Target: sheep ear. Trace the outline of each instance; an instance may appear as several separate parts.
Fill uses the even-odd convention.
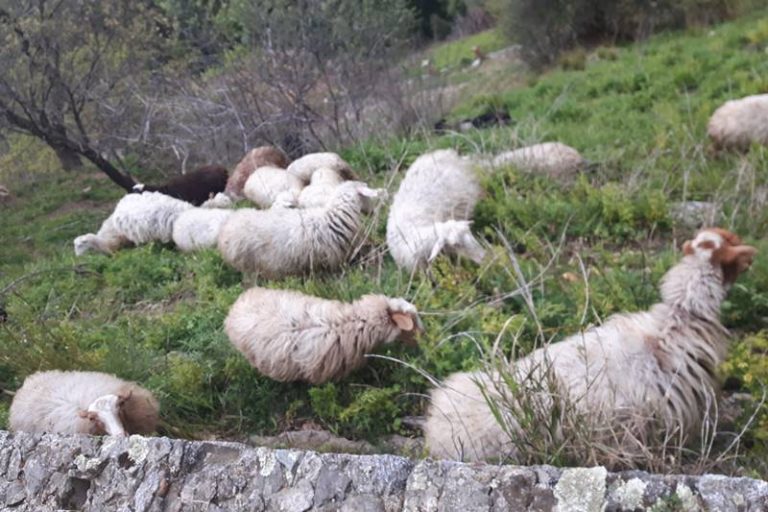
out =
[[[79,409],[77,412],[78,416],[81,418],[86,419],[84,418],[89,418],[89,413],[88,411],[83,409]]]
[[[436,258],[442,250],[445,244],[445,240],[442,236],[438,236],[438,238],[433,247],[429,256],[428,261],[431,262]]]
[[[744,245],[733,247],[724,247],[720,258],[720,262],[725,265],[736,263],[749,266],[751,263],[753,258],[757,251],[757,249],[753,247]]]
[[[121,406],[132,397],[133,389],[129,389],[126,391],[121,392],[118,396],[118,405]]]
[[[682,248],[684,256],[685,255],[691,255],[695,252],[694,251],[691,239],[689,240],[684,243]]]
[[[391,320],[396,324],[398,328],[404,331],[411,332],[414,328],[414,323],[413,319],[410,314],[399,312],[391,312],[390,315]]]
[[[373,189],[367,186],[362,185],[357,187],[357,191],[360,195],[371,198],[375,198],[379,197],[380,189]]]

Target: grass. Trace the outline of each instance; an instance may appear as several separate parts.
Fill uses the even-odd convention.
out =
[[[401,418],[423,413],[429,382],[417,368],[436,377],[481,366],[482,352],[492,346],[501,331],[517,333],[500,337],[501,349],[521,356],[544,338],[558,340],[616,312],[644,310],[658,298],[657,281],[679,256],[679,245],[694,231],[671,216],[673,203],[685,200],[715,201],[724,211],[720,224],[737,232],[761,250],[752,270],[737,283],[723,307],[723,321],[734,332],[735,346],[723,372],[758,403],[766,379],[764,360],[768,327],[768,207],[768,150],[756,147],[746,156],[708,157],[705,135],[706,118],[726,99],[768,91],[766,13],[706,30],[662,35],[640,45],[595,50],[586,57],[584,69],[558,70],[528,78],[528,85],[467,98],[452,115],[459,120],[493,106],[507,109],[515,121],[511,127],[436,137],[425,135],[399,140],[367,142],[344,150],[343,155],[371,184],[395,187],[403,169],[420,153],[432,147],[456,147],[465,152],[491,152],[545,140],[559,140],[579,149],[594,165],[573,183],[563,184],[508,168],[485,178],[486,196],[476,210],[475,228],[491,246],[493,256],[481,267],[440,257],[429,275],[410,276],[397,270],[388,255],[352,264],[336,275],[317,275],[266,283],[270,287],[298,289],[324,297],[348,300],[373,292],[405,297],[419,306],[426,328],[418,350],[392,345],[342,382],[316,386],[277,383],[258,375],[229,344],[221,327],[228,308],[243,289],[239,275],[224,265],[214,250],[184,255],[160,244],[122,251],[112,258],[96,255],[75,259],[70,242],[76,235],[95,230],[122,192],[94,174],[36,173],[45,166],[12,146],[17,172],[0,175],[17,197],[1,207],[5,225],[0,234],[0,298],[9,320],[0,325],[0,386],[15,390],[29,373],[51,367],[105,370],[142,383],[159,395],[166,434],[189,438],[214,437],[241,439],[252,433],[270,434],[316,422],[341,435],[372,440],[389,433],[412,434]],[[763,413],[744,440],[751,450],[739,459],[740,473],[766,477],[767,414]],[[504,240],[512,240],[521,274],[530,285],[530,304],[523,295]],[[449,63],[464,49],[479,43],[463,41],[434,54]],[[371,226],[373,245],[384,245],[384,211]],[[8,398],[0,406],[0,419],[5,418]]]
[[[473,47],[478,47],[480,51],[486,54],[500,49],[508,45],[503,36],[497,29],[489,29],[468,37],[442,43],[435,45],[427,51],[424,57],[430,59],[434,68],[438,70],[459,68],[470,64],[476,59]]]

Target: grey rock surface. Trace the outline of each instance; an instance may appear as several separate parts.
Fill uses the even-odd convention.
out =
[[[499,466],[428,460],[416,461],[397,456],[330,454],[266,448],[221,442],[196,442],[136,436],[125,438],[47,435],[0,432],[0,510],[37,511],[72,510],[97,511],[212,511],[237,510],[302,512],[310,510],[364,512],[423,511],[528,511],[589,512],[593,510],[628,511],[651,509],[665,510],[668,503],[680,504],[685,510],[730,511],[768,511],[768,482],[714,475],[694,476],[659,476],[637,471],[611,474],[603,468],[568,468]]]

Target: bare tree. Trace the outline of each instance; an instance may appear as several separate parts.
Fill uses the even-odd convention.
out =
[[[11,129],[39,138],[55,151],[64,169],[80,167],[82,157],[88,160],[123,188],[130,189],[135,181],[104,156],[110,150],[111,130],[122,115],[116,105],[124,103],[128,91],[123,85],[128,78],[146,69],[153,35],[157,32],[145,3],[132,0],[15,0],[0,8],[0,97],[0,115]]]

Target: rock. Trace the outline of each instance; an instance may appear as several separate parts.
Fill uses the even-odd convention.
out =
[[[262,436],[254,435],[249,438],[249,443],[255,446],[262,446],[270,448],[284,448],[324,452],[366,454],[376,453],[374,446],[364,441],[352,441],[323,430],[300,430],[284,432],[276,436]]]
[[[678,503],[686,510],[719,510],[768,511],[768,483],[758,480],[720,476],[653,475],[639,471],[609,473],[603,467],[558,469],[548,466],[521,467],[425,460],[417,462],[392,455],[325,454],[259,447],[223,442],[197,442],[135,436],[124,438],[44,435],[0,432],[0,507],[4,510],[130,510],[146,512],[198,510],[213,511],[238,510],[302,512],[308,511],[377,512],[414,511],[498,512],[509,510],[552,512],[592,510],[632,511]]]
[[[715,203],[698,201],[674,202],[670,207],[670,215],[674,221],[688,228],[695,229],[705,226],[717,225],[722,216],[722,212],[720,206]]]

